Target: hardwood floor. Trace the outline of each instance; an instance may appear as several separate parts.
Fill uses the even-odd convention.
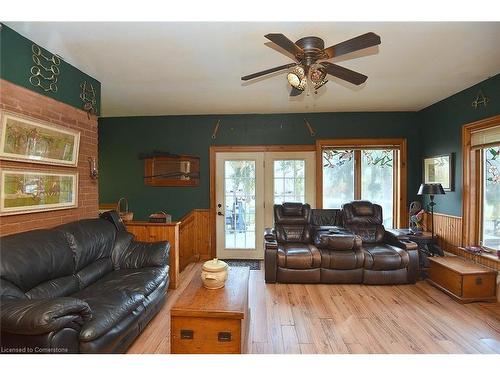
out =
[[[477,303],[461,305],[423,280],[415,285],[389,286],[274,284],[265,284],[263,270],[250,272],[249,296],[251,311],[251,317],[248,349],[252,353],[386,353],[390,354],[403,353],[500,353],[500,303]],[[129,349],[128,353],[169,353],[170,308],[177,297],[193,277],[199,277],[201,263],[189,265],[181,274],[179,288],[170,292],[163,308]]]

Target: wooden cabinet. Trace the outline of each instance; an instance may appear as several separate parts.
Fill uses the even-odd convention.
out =
[[[430,283],[446,293],[461,303],[480,301],[496,301],[496,282],[497,272],[493,270],[458,257],[452,256],[446,257],[429,257],[430,266],[427,279]]]
[[[151,223],[144,221],[129,221],[124,223],[128,231],[134,235],[136,241],[148,242],[169,241],[170,245],[170,271],[169,269],[170,282],[169,289],[176,289],[178,285],[179,279],[179,222],[171,223]]]
[[[248,304],[249,269],[245,267],[234,267],[229,270],[228,280],[223,288],[214,290],[204,288],[200,277],[196,276],[182,293],[171,310],[171,353],[176,354],[240,354],[246,352],[250,314]]]

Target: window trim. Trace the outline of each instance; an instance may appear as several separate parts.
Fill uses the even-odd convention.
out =
[[[367,149],[368,148],[391,148],[400,151],[395,154],[395,165],[399,166],[395,169],[395,174],[394,183],[395,181],[394,192],[395,196],[393,209],[395,227],[400,228],[406,228],[408,224],[407,199],[407,140],[404,138],[351,138],[347,139],[324,139],[316,141],[316,182],[317,186],[316,205],[319,208],[323,208],[323,158],[322,153],[325,148]],[[359,173],[361,169],[360,163],[356,163],[359,165],[359,170],[354,173]]]
[[[462,167],[463,171],[462,188],[462,213],[463,217],[462,224],[462,246],[478,246],[481,237],[482,213],[482,151],[482,147],[472,146],[471,139],[473,133],[495,127],[500,125],[500,115],[498,115],[470,123],[462,126],[462,152],[463,162]],[[488,146],[487,144],[482,146]]]

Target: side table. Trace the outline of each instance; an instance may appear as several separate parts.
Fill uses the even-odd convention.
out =
[[[428,257],[432,257],[436,255],[443,256],[442,250],[435,245],[437,238],[436,234],[433,240],[431,232],[423,232],[419,234],[415,234],[408,229],[386,229],[394,234],[397,238],[402,240],[404,239],[409,240],[415,242],[418,246],[419,254],[419,258],[420,278],[424,280],[427,276],[427,271],[429,268],[429,262]]]

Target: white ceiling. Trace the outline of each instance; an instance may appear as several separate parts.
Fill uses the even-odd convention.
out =
[[[102,82],[102,116],[193,114],[275,113],[361,111],[414,111],[419,110],[500,72],[500,23],[474,23],[470,22],[442,23],[349,23],[345,22],[323,23],[273,23],[257,22],[235,23],[146,23],[116,22],[92,23],[6,22],[8,26],[60,56],[70,63]],[[327,47],[369,31],[380,34],[382,42],[380,46],[343,56],[332,61],[369,76],[366,83],[357,87],[334,78],[314,96],[290,98],[285,72],[272,74],[268,78],[246,83],[240,80],[241,76],[291,62],[290,58],[272,48],[263,34],[274,32],[283,33],[294,41],[304,36],[314,35],[323,38]]]

